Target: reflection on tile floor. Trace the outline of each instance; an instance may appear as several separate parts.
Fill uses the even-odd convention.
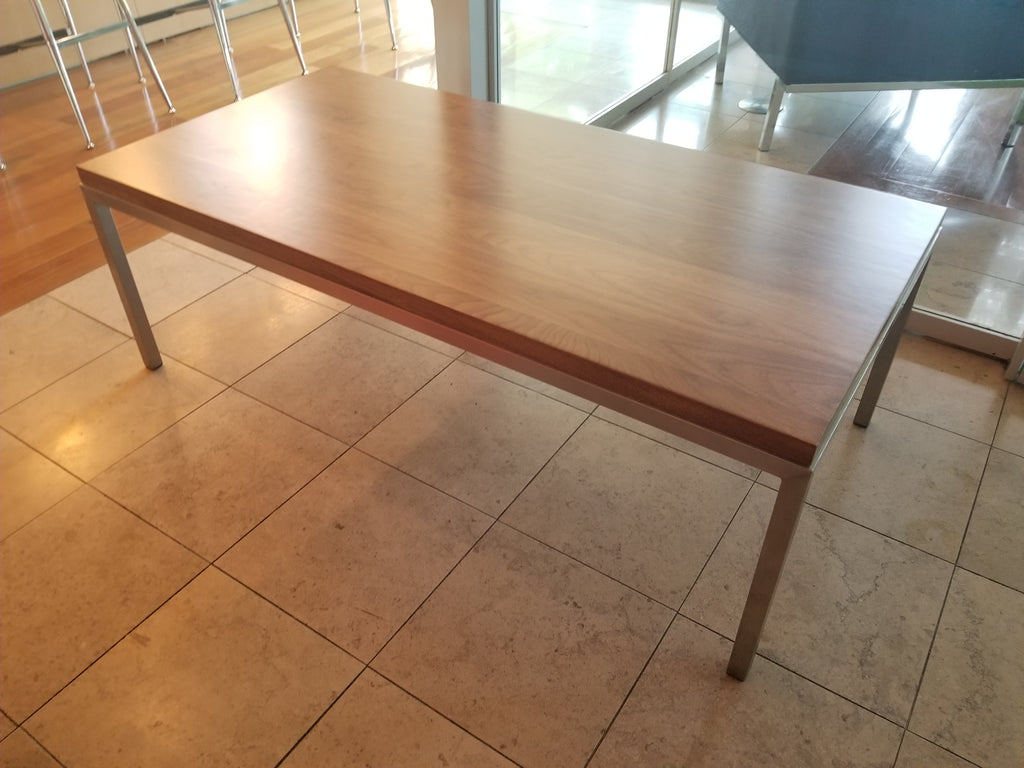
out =
[[[764,117],[745,112],[737,106],[740,99],[766,98],[774,77],[745,43],[737,42],[730,48],[724,85],[715,87],[713,62],[697,68],[666,93],[623,119],[616,128],[633,135],[803,173],[808,172],[878,94],[871,92],[787,93],[769,153],[757,150]],[[1024,333],[1024,225],[951,208],[916,302],[918,307],[976,326],[1018,338]]]
[[[172,235],[131,256],[165,353],[165,368],[148,373],[139,360],[106,271],[99,270],[0,318],[0,611],[0,767],[425,765],[430,766],[868,766],[882,768],[1019,768],[1024,762],[1024,557],[1024,386],[1004,382],[999,362],[906,336],[870,430],[843,425],[811,491],[759,657],[742,685],[723,672],[774,480],[667,435]],[[764,92],[771,82],[755,58],[737,46],[725,88],[714,89],[706,66],[624,127],[639,135],[806,172],[863,102],[864,95],[790,97],[771,154],[755,151],[759,122],[736,109],[737,100]],[[954,214],[940,267],[979,272],[964,256],[983,251],[985,275],[1021,285],[1018,233]]]
[[[843,425],[813,487],[757,661],[745,684],[723,674],[752,562],[774,492],[771,478],[730,462],[709,462],[705,451],[448,347],[433,348],[358,310],[281,282],[261,284],[288,297],[249,303],[249,323],[266,328],[307,311],[317,318],[254,354],[232,355],[230,376],[219,370],[218,351],[244,345],[245,327],[208,340],[209,356],[178,346],[191,365],[166,352],[164,370],[146,372],[131,341],[104,326],[97,274],[61,289],[74,306],[48,295],[0,318],[11,396],[1,413],[0,603],[3,613],[1,765],[329,765],[340,759],[378,765],[555,766],[684,765],[1019,766],[1024,755],[1024,711],[1022,527],[1024,510],[1024,387],[1002,380],[998,362],[907,336],[870,430]],[[168,293],[158,337],[198,310],[216,316],[237,304],[231,287],[258,281],[235,266],[229,281]],[[212,255],[165,237],[157,258],[188,265]],[[32,323],[42,324],[77,357],[32,342]]]

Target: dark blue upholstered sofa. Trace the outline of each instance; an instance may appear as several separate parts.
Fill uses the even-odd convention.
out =
[[[1024,84],[1024,0],[717,0],[718,10],[780,80],[771,98],[780,102],[784,91],[949,87],[1015,87]],[[725,60],[727,31],[719,55],[720,76]],[[1024,120],[1023,114],[1017,114],[1011,127]],[[774,128],[771,103],[768,118]],[[768,149],[763,135],[761,149]]]

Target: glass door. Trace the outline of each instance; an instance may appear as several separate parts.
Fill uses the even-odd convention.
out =
[[[714,52],[722,28],[712,0],[501,0],[499,8],[499,100],[506,104],[578,122],[609,124],[630,109],[648,98]]]

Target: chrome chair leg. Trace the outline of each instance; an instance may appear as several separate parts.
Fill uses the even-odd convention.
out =
[[[242,95],[239,80],[233,57],[224,11],[218,0],[209,0],[209,5],[224,62],[234,94],[235,101],[241,101]]]
[[[391,38],[392,42],[392,50],[398,50],[396,35],[390,2],[390,0],[383,0]]]
[[[79,103],[76,96],[60,51],[61,45],[78,45],[81,53],[80,39],[84,36],[75,30],[70,12],[66,0],[61,0],[62,8],[65,12],[71,34],[57,41],[40,0],[30,0],[30,6],[36,19],[46,46],[54,63],[55,68],[86,144],[86,150],[95,147],[90,135]],[[139,28],[127,5],[126,0],[113,0],[121,21],[124,26],[134,55],[136,43],[140,49],[152,74],[170,113],[174,114],[175,110]]]
[[[234,61],[226,17],[220,0],[208,0],[209,5],[225,65],[233,91],[235,100],[239,101],[243,98],[236,66]],[[278,0],[278,4],[285,21],[303,75],[309,74],[300,44],[294,0]]]
[[[114,3],[119,16],[125,24],[124,30],[125,34],[127,49],[131,56],[138,76],[138,81],[144,85],[147,81],[142,69],[137,52],[137,44],[133,36],[127,20],[120,6],[116,2]]]
[[[40,28],[47,48],[53,60],[59,78],[65,91],[86,144],[86,150],[95,147],[88,130],[84,118],[58,47],[56,40],[40,0],[30,0],[31,6]]]
[[[723,84],[728,50],[731,25],[728,20],[724,20],[717,52],[716,61],[716,68],[714,82],[719,85]]]
[[[169,114],[174,114],[176,110],[165,87],[161,77],[140,29],[125,0],[115,0],[115,4],[118,6],[127,25],[126,30],[141,51],[142,55],[167,106]]]
[[[289,10],[289,0],[277,0],[286,25],[296,54],[299,60],[302,75],[308,74],[308,69],[306,65],[298,36],[297,25],[297,18],[294,14],[294,4],[291,5],[291,13]]]
[[[390,0],[384,0],[385,11],[389,27],[390,34],[392,42],[392,50],[398,50],[396,34],[393,19],[392,12],[390,4]],[[354,12],[359,13],[360,11],[359,0],[354,0]]]
[[[69,7],[67,0],[59,0],[62,12],[69,31],[73,35],[77,35],[78,31]],[[86,77],[89,88],[94,88],[95,84],[90,71],[84,51],[83,46],[78,42],[77,48],[83,72]]]

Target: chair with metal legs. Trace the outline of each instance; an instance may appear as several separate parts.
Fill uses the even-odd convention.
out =
[[[392,44],[392,50],[398,50],[396,34],[393,19],[392,12],[390,4],[390,0],[383,0],[386,15],[389,27]],[[359,0],[354,0],[355,14],[360,12]]]
[[[210,9],[225,65],[236,101],[243,99],[227,25],[225,10],[247,0],[207,0]],[[308,74],[308,69],[305,62],[300,43],[295,10],[294,0],[277,0],[291,39],[294,49],[299,61],[302,75]]]
[[[82,62],[83,70],[91,88],[94,84],[81,44],[86,40],[123,29],[141,82],[146,83],[136,51],[141,50],[144,59],[171,113],[175,110],[140,30],[125,0],[113,0],[117,15],[117,21],[94,30],[79,32],[72,16],[67,0],[59,0],[70,33],[57,39],[40,0],[29,0],[40,29],[41,33],[65,91],[88,149],[94,146],[60,51],[63,47],[77,46]]]

